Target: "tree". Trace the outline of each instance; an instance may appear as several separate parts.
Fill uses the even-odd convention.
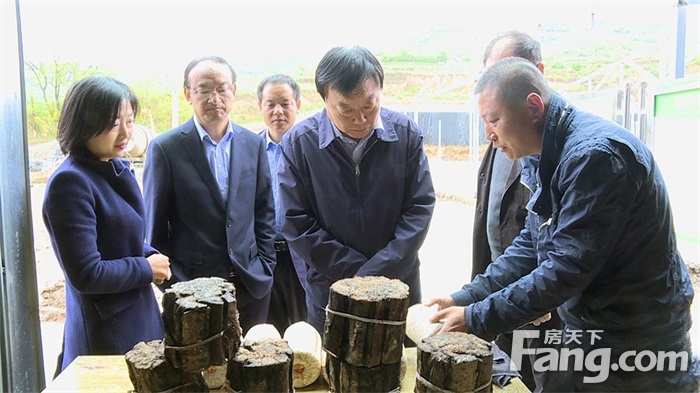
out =
[[[61,62],[57,56],[50,64],[41,63],[25,62],[26,67],[33,76],[42,99],[40,103],[34,96],[35,92],[28,89],[28,114],[29,125],[32,130],[32,136],[39,139],[44,139],[49,136],[53,136],[58,124],[58,120],[65,93],[73,83],[85,77],[105,73],[99,66],[90,66],[84,67],[75,62]]]

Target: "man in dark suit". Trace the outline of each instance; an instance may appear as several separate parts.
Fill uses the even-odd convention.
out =
[[[184,78],[184,94],[194,111],[194,115],[189,121],[158,137],[150,143],[144,170],[143,183],[147,214],[147,242],[171,258],[172,278],[159,288],[164,289],[176,282],[215,276],[229,279],[235,286],[240,321],[244,334],[252,325],[266,322],[275,265],[274,237],[274,209],[269,168],[263,139],[251,131],[234,124],[229,118],[236,91],[236,73],[224,58],[212,56],[196,58],[186,68]]]

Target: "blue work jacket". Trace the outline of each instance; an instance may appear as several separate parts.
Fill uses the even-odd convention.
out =
[[[366,145],[363,156],[356,164],[337,138],[325,109],[295,126],[284,136],[281,144],[283,155],[278,169],[279,190],[283,215],[282,231],[290,246],[307,264],[307,303],[323,308],[327,305],[329,289],[332,283],[340,279],[356,276],[382,276],[401,280],[409,286],[411,304],[421,302],[420,276],[418,252],[427,234],[435,202],[433,185],[419,127],[403,114],[382,108],[380,114],[384,129],[380,136],[375,132]]]
[[[547,110],[541,155],[537,165],[525,165],[521,180],[534,191],[528,206],[526,225],[514,242],[485,272],[452,296],[458,305],[466,305],[465,316],[468,328],[482,338],[491,339],[557,309],[567,329],[601,330],[603,338],[598,346],[611,348],[614,355],[629,350],[685,350],[689,342],[690,312],[693,290],[687,269],[677,249],[669,197],[659,169],[647,147],[632,133],[612,122],[578,110],[555,93]],[[606,389],[619,387],[606,384]]]

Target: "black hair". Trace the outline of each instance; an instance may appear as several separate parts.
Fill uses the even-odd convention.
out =
[[[301,95],[301,91],[300,87],[296,81],[288,75],[280,74],[274,74],[263,79],[259,84],[257,88],[257,93],[258,101],[261,102],[263,93],[264,87],[269,84],[274,85],[281,85],[285,84],[291,86],[295,100],[300,100]]]
[[[549,104],[552,96],[552,91],[546,81],[541,71],[531,62],[520,57],[507,57],[495,63],[489,67],[482,73],[477,81],[473,93],[478,94],[486,90],[492,90],[500,102],[512,108],[523,102],[526,96],[533,92],[541,96],[545,104]]]
[[[188,82],[189,75],[193,68],[202,62],[209,61],[214,63],[223,64],[227,66],[231,72],[232,82],[236,84],[236,74],[233,68],[223,57],[217,56],[203,56],[193,59],[186,67],[184,73],[184,81],[183,83],[184,87],[189,87]]]
[[[125,84],[113,78],[105,76],[89,76],[73,84],[67,93],[64,101],[59,119],[57,137],[62,154],[79,154],[87,152],[86,144],[89,139],[111,129],[118,117],[121,106],[124,101],[130,102],[135,116],[139,110],[139,102],[133,91]]]
[[[359,85],[369,78],[374,78],[380,88],[383,88],[384,73],[381,65],[376,57],[368,49],[358,46],[350,47],[337,47],[333,48],[326,53],[318,64],[315,75],[315,83],[318,92],[324,100],[326,99],[329,89],[337,90],[341,95],[346,96],[350,95]]]

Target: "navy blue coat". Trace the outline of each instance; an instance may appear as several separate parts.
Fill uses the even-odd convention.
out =
[[[670,202],[663,179],[651,153],[641,141],[628,131],[612,122],[578,110],[555,93],[548,108],[539,167],[528,165],[523,170],[522,179],[534,192],[528,206],[529,212],[525,228],[500,257],[461,291],[452,295],[458,305],[468,305],[465,310],[467,325],[476,335],[489,340],[556,309],[568,330],[600,330],[601,339],[592,344],[585,337],[584,348],[588,353],[596,348],[611,348],[613,359],[625,351],[684,351],[689,349],[690,305],[693,298],[693,290],[687,269],[677,249]],[[643,390],[665,391],[688,383],[690,373],[679,372],[656,375],[652,372],[634,374],[613,371],[605,383],[587,387],[596,390]],[[571,386],[575,390],[583,389],[585,385]]]
[[[299,123],[286,133],[282,141],[282,155],[278,175],[281,209],[283,213],[282,231],[292,250],[307,263],[307,305],[310,313],[325,309],[331,284],[340,279],[356,276],[382,276],[401,280],[410,287],[410,304],[421,302],[420,274],[418,252],[427,234],[435,202],[433,185],[419,127],[405,115],[382,108],[380,114],[385,130],[381,137],[374,134],[368,142],[363,156],[357,165],[334,135],[331,121],[325,110]]]
[[[249,130],[233,124],[228,201],[224,201],[215,178],[208,164],[194,120],[189,121],[157,137],[150,143],[144,170],[143,183],[147,214],[147,241],[170,258],[173,277],[165,283],[167,287],[179,281],[186,281],[200,277],[227,277],[232,267],[240,277],[248,293],[256,299],[261,299],[271,292],[275,262],[274,240],[276,233],[274,226],[274,205],[264,139]]]
[[[43,207],[43,217],[56,255],[65,275],[66,307],[62,370],[80,355],[105,355],[124,354],[140,341],[163,339],[163,326],[159,308],[151,284],[154,274],[145,256],[157,252],[153,248],[144,244],[145,232],[144,204],[138,184],[127,163],[119,159],[103,162],[92,156],[79,157],[71,155],[61,164],[48,181]]]

